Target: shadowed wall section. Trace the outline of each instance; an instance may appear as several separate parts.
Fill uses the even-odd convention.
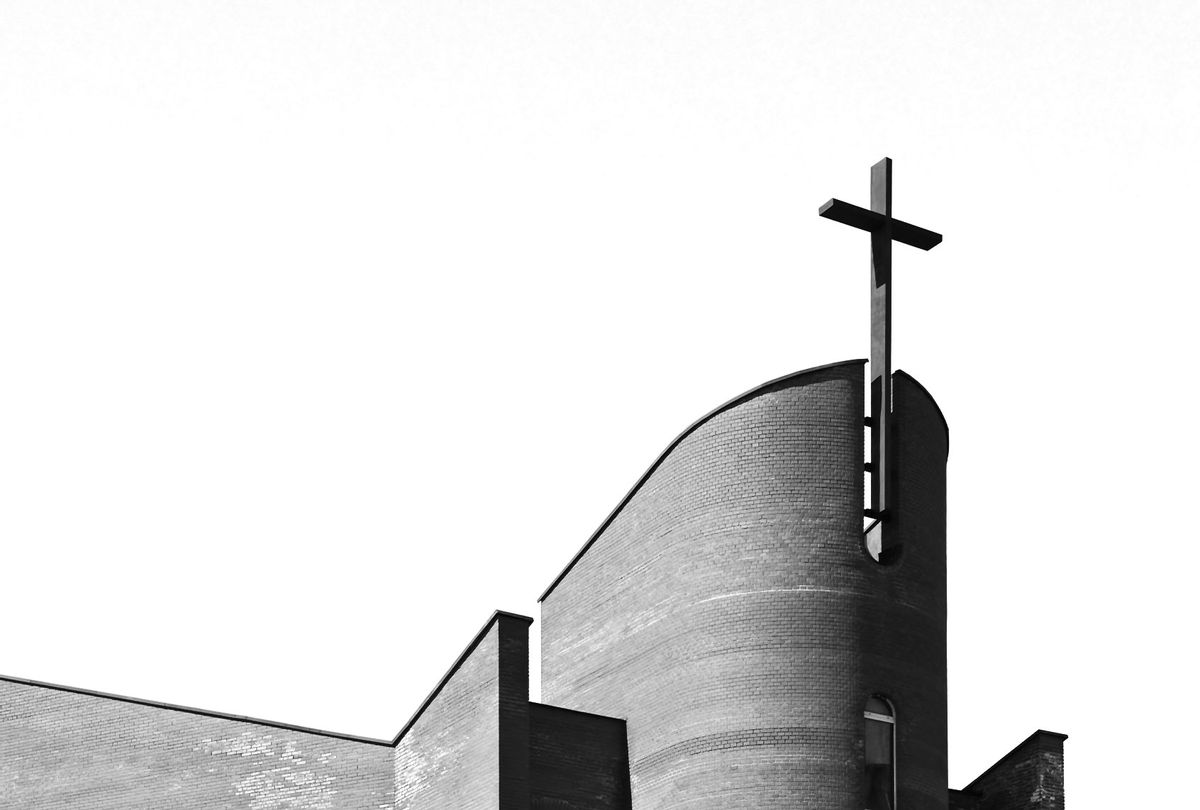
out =
[[[865,692],[886,696],[896,707],[897,808],[946,808],[948,803],[946,624],[946,463],[948,452],[948,428],[941,412],[928,392],[910,375],[898,370],[893,377],[894,435],[897,469],[893,522],[893,530],[901,541],[900,558],[892,565],[857,563],[863,578],[855,586],[865,590],[856,603],[862,619],[860,672]]]
[[[531,702],[531,810],[630,810],[628,762],[624,721]]]
[[[863,361],[853,361],[795,374],[752,391],[701,420],[672,445],[542,599],[543,698],[560,706],[627,719],[632,805],[637,810],[664,808],[831,808],[862,810],[864,796],[863,707],[872,693],[887,695],[898,707],[900,807],[946,808],[945,743],[944,421],[924,390],[901,374],[895,378],[896,412],[906,423],[897,445],[903,485],[898,487],[897,528],[905,548],[895,566],[878,566],[862,549],[863,467]]]

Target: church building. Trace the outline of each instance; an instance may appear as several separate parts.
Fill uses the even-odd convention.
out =
[[[872,379],[865,378],[866,360],[843,361],[790,374],[741,394],[694,423],[671,442],[541,596],[541,703],[529,700],[529,633],[533,619],[500,611],[492,615],[393,740],[370,739],[12,678],[0,677],[0,808],[328,810],[919,810],[1063,810],[1063,734],[1038,729],[968,785],[951,788],[947,774],[946,509],[947,422],[933,397],[915,378],[890,368],[890,253],[892,240],[929,249],[940,237],[891,217],[891,165],[886,159],[874,168],[870,210],[830,200],[821,215],[870,232],[872,248]]]

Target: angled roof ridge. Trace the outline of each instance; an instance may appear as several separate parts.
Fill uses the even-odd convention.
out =
[[[453,676],[474,651],[496,621],[501,618],[507,618],[522,621],[527,624],[532,624],[534,620],[530,617],[499,610],[496,610],[468,644],[455,661],[405,724],[392,740],[389,745],[395,746],[413,726],[425,711],[433,702]]]
[[[510,618],[532,624],[533,618],[500,610],[496,610],[482,627],[395,737],[390,740],[354,735],[258,718],[103,692],[28,679],[0,675],[0,681],[39,688],[117,701],[159,709],[263,726],[373,745],[394,747],[404,735],[416,722],[478,645],[491,627],[500,618]]]
[[[1068,738],[1068,734],[1038,729],[1023,740],[989,766],[977,776],[962,790],[966,792],[978,792],[974,787],[978,782],[1013,756],[1037,737],[1042,736],[1058,739],[1060,744]]]
[[[342,733],[251,717],[138,698],[33,680],[0,675],[0,681],[134,704],[163,710],[181,712],[220,719],[246,723],[375,745],[388,746],[394,744],[386,740]]]
[[[729,400],[698,419],[677,436],[658,456],[572,558],[538,599],[539,603],[545,600],[590,548],[650,477],[677,446],[698,428],[719,414],[760,394],[766,389],[799,377],[842,366],[867,363],[867,359],[854,359],[825,364],[790,373],[763,383]]]

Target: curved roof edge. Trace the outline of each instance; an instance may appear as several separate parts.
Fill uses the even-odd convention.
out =
[[[826,364],[791,373],[761,384],[737,396],[714,409],[697,420],[684,430],[666,447],[609,514],[538,599],[539,603],[545,600],[567,575],[673,450],[686,438],[706,422],[723,412],[756,397],[772,387],[799,377],[843,366],[867,364],[867,359],[854,359]]]
[[[902,370],[894,370],[893,377],[901,375],[918,388],[928,399],[933,406],[942,422],[945,432],[947,453],[946,451],[947,459],[949,454],[949,428],[948,423],[938,403],[926,387],[910,374]]]

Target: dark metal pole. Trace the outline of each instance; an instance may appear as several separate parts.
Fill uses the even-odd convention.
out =
[[[871,168],[870,206],[872,211],[883,215],[885,221],[871,233],[871,348],[870,357],[871,385],[871,480],[872,484],[871,507],[876,516],[882,518],[889,506],[891,462],[889,449],[891,402],[891,285],[892,253],[892,160],[886,157]]]

